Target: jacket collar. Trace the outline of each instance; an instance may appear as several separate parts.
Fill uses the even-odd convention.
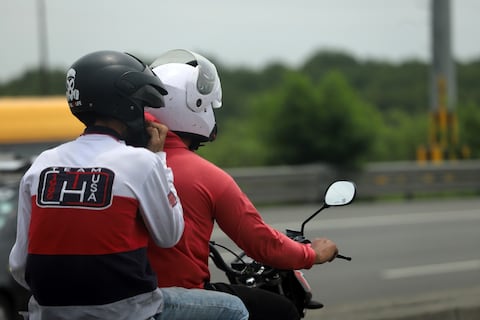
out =
[[[90,126],[85,129],[83,133],[83,135],[92,134],[99,134],[108,135],[116,139],[117,140],[124,140],[121,136],[117,131],[107,127],[103,126],[97,126],[93,125],[95,126]]]

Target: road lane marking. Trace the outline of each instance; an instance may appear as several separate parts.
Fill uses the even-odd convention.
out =
[[[466,261],[462,261],[446,263],[425,265],[419,266],[391,269],[384,270],[382,273],[382,278],[388,280],[392,280],[404,278],[431,275],[435,275],[447,273],[480,270],[480,260],[468,260]]]

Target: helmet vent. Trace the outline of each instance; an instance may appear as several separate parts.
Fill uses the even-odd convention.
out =
[[[196,102],[196,106],[199,107],[202,105],[202,100],[201,99],[197,99]]]

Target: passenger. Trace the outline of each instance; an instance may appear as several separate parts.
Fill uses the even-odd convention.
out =
[[[28,319],[101,319],[124,320],[155,319],[248,319],[248,314],[240,299],[232,295],[215,293],[204,290],[188,290],[184,288],[157,288],[157,279],[147,259],[147,246],[149,237],[158,247],[172,247],[180,240],[184,229],[182,207],[173,184],[173,174],[166,164],[163,149],[167,127],[158,123],[144,122],[144,107],[164,108],[164,97],[167,93],[161,81],[140,60],[129,54],[113,51],[98,51],[84,56],[75,62],[68,71],[66,81],[66,94],[71,113],[87,126],[84,133],[75,140],[43,152],[35,160],[21,180],[16,241],[10,255],[10,269],[16,281],[33,293],[28,308]]]

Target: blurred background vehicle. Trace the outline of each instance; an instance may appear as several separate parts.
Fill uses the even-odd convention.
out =
[[[16,282],[11,275],[8,268],[8,259],[11,248],[15,242],[16,232],[17,202],[18,204],[18,185],[21,175],[28,164],[27,162],[13,159],[0,159],[0,320],[11,320],[22,319],[18,313],[21,310],[27,310],[27,305],[30,293]]]

